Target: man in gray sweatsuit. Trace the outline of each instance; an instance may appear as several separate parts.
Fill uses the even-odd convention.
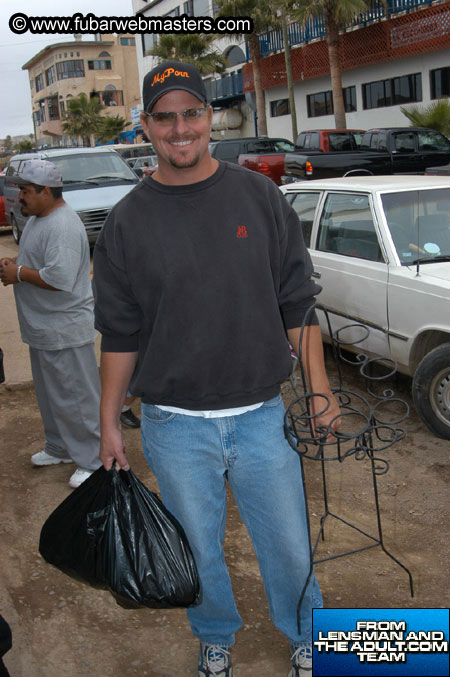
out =
[[[25,162],[17,174],[7,178],[20,186],[19,201],[23,215],[30,216],[22,235],[17,259],[5,258],[0,260],[0,278],[5,286],[13,284],[22,340],[29,345],[32,371],[36,394],[44,426],[46,441],[45,448],[32,456],[31,461],[36,466],[75,462],[78,466],[69,481],[70,487],[77,487],[101,465],[99,457],[99,412],[100,390],[99,377],[94,348],[96,335],[93,317],[93,299],[91,287],[89,246],[85,229],[79,217],[62,197],[62,177],[54,164],[45,160],[34,159]]]

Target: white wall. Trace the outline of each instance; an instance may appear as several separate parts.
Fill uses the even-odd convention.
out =
[[[363,110],[362,91],[362,84],[389,78],[417,73],[422,73],[422,101],[412,105],[424,106],[431,103],[430,80],[429,74],[432,69],[450,66],[450,50],[443,50],[412,57],[386,61],[375,65],[357,69],[343,73],[342,78],[343,87],[356,86],[357,111],[346,115],[347,127],[366,129],[374,127],[409,126],[409,121],[402,113],[399,106],[391,106],[367,110]],[[329,76],[294,84],[298,132],[307,129],[335,128],[334,116],[307,117],[307,95],[330,90],[331,84]],[[270,118],[270,101],[288,97],[286,87],[278,87],[266,91],[266,102],[268,125],[268,135],[273,136],[282,136],[292,140],[290,115]]]

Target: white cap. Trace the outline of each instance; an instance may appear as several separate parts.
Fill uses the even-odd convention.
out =
[[[8,180],[19,185],[28,184],[35,184],[40,186],[57,187],[62,187],[63,183],[61,174],[53,163],[45,160],[37,159],[31,159],[24,162],[21,168],[17,174],[8,177]]]

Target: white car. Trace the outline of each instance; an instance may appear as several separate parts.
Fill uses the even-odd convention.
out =
[[[319,304],[329,311],[333,335],[341,329],[339,339],[349,343],[362,337],[361,329],[350,325],[363,322],[369,329],[361,343],[348,349],[394,360],[400,372],[411,375],[413,400],[420,417],[435,434],[450,440],[450,178],[439,176],[397,176],[351,177],[292,183],[280,188],[299,216],[305,239],[313,260],[315,277],[323,289],[318,299]],[[322,330],[326,339],[328,331],[323,312],[320,316]]]

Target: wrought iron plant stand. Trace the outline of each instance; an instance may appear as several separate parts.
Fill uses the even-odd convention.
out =
[[[296,398],[287,408],[285,418],[285,435],[290,445],[299,454],[302,471],[310,548],[310,570],[302,590],[297,609],[298,628],[300,633],[300,610],[315,564],[378,547],[409,575],[410,595],[414,596],[413,580],[409,569],[388,551],[384,544],[377,481],[378,476],[389,472],[389,462],[381,456],[397,442],[405,437],[405,431],[398,427],[409,416],[409,406],[405,401],[397,397],[392,389],[386,386],[386,380],[395,375],[397,368],[393,360],[370,358],[362,352],[355,352],[357,345],[368,337],[370,330],[365,324],[349,324],[333,333],[328,312],[320,306],[316,306],[316,311],[324,313],[331,342],[331,349],[337,372],[338,386],[331,389],[341,408],[339,431],[330,434],[331,424],[326,428],[314,426],[314,419],[329,408],[329,398],[323,394],[309,392],[301,357],[304,331],[311,317],[308,313],[301,331],[298,354],[299,378],[295,376],[295,362],[291,382]],[[357,461],[368,460],[370,464],[377,528],[374,536],[331,511],[329,506],[327,478],[327,463],[333,461],[341,463],[352,456]],[[339,521],[369,539],[369,544],[326,557],[316,559],[316,552],[320,539],[324,540],[325,523],[329,518]],[[324,507],[317,536],[313,544],[311,540],[311,530],[303,461],[304,457],[321,463],[321,470]],[[342,362],[357,367],[365,385],[366,395],[362,395],[345,388],[342,371]],[[314,397],[324,402],[321,411],[313,416],[310,401]],[[356,340],[345,340],[345,333],[354,336],[360,332]],[[299,392],[297,381],[303,391]]]

